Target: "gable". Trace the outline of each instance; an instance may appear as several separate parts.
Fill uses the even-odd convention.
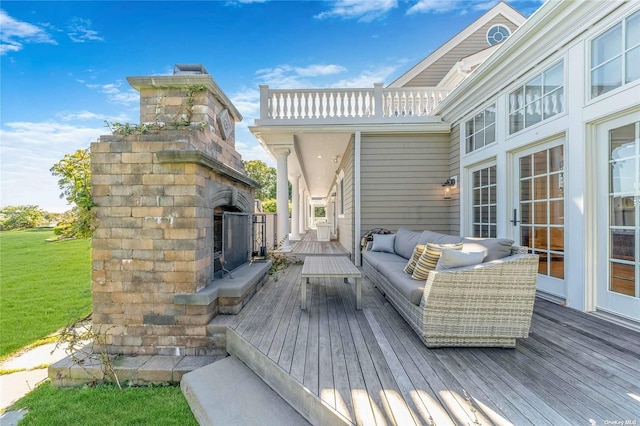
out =
[[[486,39],[486,33],[493,25],[501,24],[507,27],[512,34],[526,21],[525,17],[504,2],[501,2],[449,40],[409,70],[392,82],[388,87],[429,86],[436,86],[447,74],[458,61],[480,51],[487,49],[489,45]]]
[[[416,76],[403,85],[403,87],[416,86],[436,86],[456,63],[466,57],[490,47],[487,41],[486,36],[487,32],[493,25],[500,24],[506,26],[512,34],[517,28],[511,21],[501,15],[496,17],[481,27],[468,37],[432,63]]]

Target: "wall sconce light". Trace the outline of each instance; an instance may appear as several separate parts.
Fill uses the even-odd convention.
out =
[[[444,199],[449,201],[452,197],[451,196],[451,188],[455,188],[456,186],[456,177],[451,177],[446,180],[442,185],[444,188]]]

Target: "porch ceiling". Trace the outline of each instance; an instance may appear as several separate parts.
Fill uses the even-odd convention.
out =
[[[329,194],[337,171],[344,156],[345,151],[352,136],[352,132],[306,132],[287,134],[284,138],[282,134],[264,134],[256,135],[271,157],[275,159],[274,149],[286,146],[292,151],[288,157],[288,174],[290,178],[297,175],[302,176],[301,186],[307,188],[311,197],[324,197]]]

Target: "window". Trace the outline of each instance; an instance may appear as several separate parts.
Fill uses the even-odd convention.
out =
[[[488,44],[492,46],[500,43],[506,40],[510,36],[510,32],[508,28],[503,25],[493,25],[487,32],[486,37]]]
[[[591,43],[591,97],[594,98],[630,82],[640,79],[640,67],[636,64],[640,64],[640,12],[636,12],[595,39]]]
[[[495,142],[495,124],[496,108],[494,104],[478,114],[473,118],[469,120],[465,123],[466,135],[465,139],[466,143],[466,152],[468,153],[487,145]]]
[[[494,165],[489,167],[483,168],[472,172],[472,205],[473,213],[472,224],[473,226],[472,233],[474,237],[496,237],[497,228],[496,223],[496,166]]]
[[[564,111],[564,72],[563,61],[544,71],[528,81],[523,85],[509,94],[509,133],[512,134],[556,115]]]

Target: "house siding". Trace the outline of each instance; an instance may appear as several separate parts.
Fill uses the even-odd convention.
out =
[[[449,211],[450,223],[449,233],[453,235],[461,235],[461,198],[462,176],[460,172],[460,125],[457,124],[451,128],[449,151],[450,177],[457,176],[457,188],[451,191],[452,198],[449,202],[450,207]]]
[[[486,32],[494,25],[501,24],[507,27],[512,33],[516,30],[516,26],[509,20],[501,15],[499,15],[483,26],[462,42],[456,46],[424,70],[418,75],[404,85],[405,87],[414,86],[437,86],[438,84],[457,62],[466,57],[490,47],[486,39]]]
[[[355,249],[354,238],[354,223],[355,219],[354,212],[354,143],[352,139],[345,151],[340,167],[337,171],[344,170],[344,214],[338,216],[337,222],[338,236],[338,240],[341,245],[351,253],[351,259],[354,260],[354,254],[360,251]]]
[[[416,230],[429,229],[438,232],[450,233],[451,226],[450,201],[443,200],[442,182],[450,175],[450,138],[448,134],[363,135],[361,149],[361,233],[365,233],[371,229],[380,227],[396,231],[400,227]]]

